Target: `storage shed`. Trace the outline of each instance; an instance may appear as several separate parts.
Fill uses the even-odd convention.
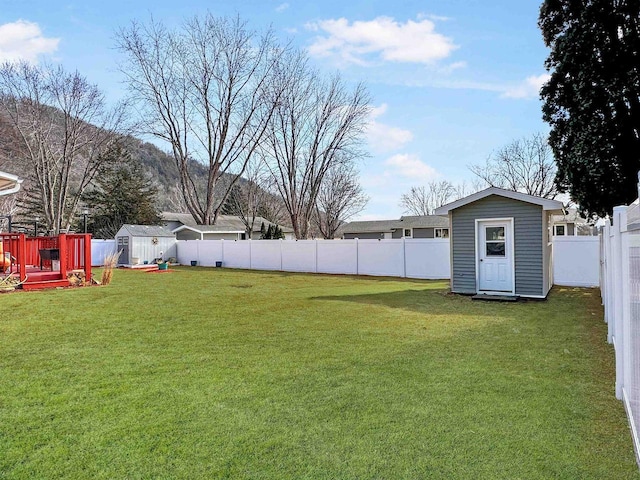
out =
[[[492,187],[435,209],[436,215],[449,215],[451,230],[450,238],[451,250],[451,289],[453,293],[521,296],[535,298],[545,298],[553,284],[552,249],[550,230],[551,215],[562,213],[563,204],[558,201]]]
[[[171,257],[177,257],[176,241],[176,237],[168,228],[161,226],[124,224],[116,234],[116,245],[117,251],[122,251],[117,264],[124,265],[131,265],[141,263],[145,261],[151,262],[157,258],[167,259]]]

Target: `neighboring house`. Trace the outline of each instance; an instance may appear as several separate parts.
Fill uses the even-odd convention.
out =
[[[589,225],[587,219],[581,216],[576,208],[567,208],[562,214],[552,215],[552,231],[554,236],[575,236],[579,235],[584,236],[588,236],[597,235],[597,230],[593,225]]]
[[[176,257],[176,236],[168,228],[161,226],[138,225],[124,224],[116,234],[116,250],[121,252],[119,257],[118,264],[123,265],[129,265],[150,262],[158,258],[167,259],[171,257]]]
[[[8,195],[16,193],[20,190],[23,180],[16,176],[15,175],[0,171],[0,196]]]
[[[211,240],[215,239],[236,240],[246,240],[246,228],[240,217],[229,215],[219,215],[215,225],[198,225],[191,214],[186,213],[162,212],[161,217],[165,225],[170,231],[174,232],[178,240]],[[264,223],[265,228],[275,224],[261,217],[256,217],[250,239],[257,240],[261,238],[261,227]],[[279,225],[283,232],[286,240],[290,240],[294,238],[293,233],[293,229]]]
[[[427,216],[404,216],[397,220],[361,221],[356,221],[348,223],[340,227],[338,231],[338,236],[345,239],[388,239],[411,238],[449,238],[449,219],[445,216],[429,215]]]
[[[451,230],[451,292],[466,294],[493,294],[545,298],[553,284],[552,254],[549,236],[552,215],[561,214],[563,206],[561,202],[497,188],[491,187],[436,209],[437,214],[450,216]]]

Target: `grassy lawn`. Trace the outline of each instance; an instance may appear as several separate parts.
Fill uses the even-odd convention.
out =
[[[597,290],[554,288],[547,302],[485,303],[447,294],[446,282],[435,282],[186,268],[167,274],[116,271],[112,286],[58,291],[18,293],[0,296],[4,316],[0,322],[0,478],[346,478],[540,479],[639,478],[622,404],[613,398],[614,366]]]

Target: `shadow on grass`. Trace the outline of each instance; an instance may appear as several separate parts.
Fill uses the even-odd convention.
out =
[[[388,276],[378,276],[347,274],[341,274],[306,272],[291,272],[275,270],[262,270],[246,269],[227,267],[221,268],[197,266],[199,267],[192,267],[183,265],[175,268],[186,271],[213,271],[221,273],[235,273],[248,274],[260,276],[288,278],[289,277],[312,276],[316,278],[347,279],[366,282],[401,282],[430,284],[439,283],[444,285],[449,283],[448,279],[433,280],[413,278],[408,278]]]
[[[537,312],[542,314],[555,307],[578,303],[598,295],[600,290],[592,288],[579,288],[554,286],[546,299],[532,299],[522,298],[517,302],[497,302],[475,301],[469,296],[450,293],[449,288],[438,288],[434,281],[429,281],[430,286],[423,289],[408,289],[399,291],[350,295],[313,296],[310,300],[326,301],[351,302],[361,304],[374,305],[432,315],[459,315],[484,316],[519,315],[526,312],[530,314]]]
[[[337,295],[312,297],[311,300],[324,301],[352,302],[362,304],[381,306],[396,309],[401,309],[431,315],[445,315],[460,314],[476,316],[497,316],[504,312],[513,310],[513,304],[499,303],[475,302],[468,296],[451,294],[448,288],[431,288],[427,289],[410,289],[392,292],[350,295]]]

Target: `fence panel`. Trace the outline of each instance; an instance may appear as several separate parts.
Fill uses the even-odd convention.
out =
[[[317,273],[342,274],[358,274],[358,240],[329,240],[317,242]]]
[[[406,276],[410,278],[431,279],[450,279],[450,244],[449,239],[413,239],[406,240],[405,247],[406,263],[405,261]]]
[[[427,279],[449,279],[449,243],[447,239],[373,240],[352,240],[255,241],[199,240],[177,241],[177,261],[187,265],[195,259],[201,266],[213,266],[218,261],[222,261],[225,267],[250,269],[339,274],[352,274],[403,277]]]
[[[200,258],[199,251],[198,247],[199,241],[184,240],[182,241],[178,241],[177,252],[177,261],[181,264],[189,265],[191,261],[198,261],[198,264],[200,264]]]
[[[602,299],[605,320],[608,324],[608,341],[614,345],[616,370],[615,393],[616,397],[623,401],[631,429],[637,461],[640,450],[640,438],[638,433],[640,429],[640,208],[636,202],[629,207],[621,206],[614,208],[612,224],[608,219],[600,234],[601,244],[600,248],[602,269],[600,274]]]
[[[251,250],[253,241],[224,241],[224,252],[223,265],[230,268],[251,269]]]
[[[600,282],[600,238],[595,236],[556,236],[553,240],[553,272],[554,284],[565,286],[588,287],[598,287]]]
[[[92,266],[99,266],[104,265],[106,256],[116,253],[116,239],[107,240],[97,239],[91,239],[91,260]]]
[[[261,241],[251,241],[251,268],[259,270],[272,270],[276,271],[282,269],[281,245],[282,241],[272,240],[265,240]]]
[[[196,241],[198,252],[198,265],[205,266],[215,266],[216,262],[220,262],[223,261],[223,241]]]
[[[359,240],[358,245],[358,274],[364,275],[405,277],[404,266],[405,261],[404,250],[405,240]]]
[[[292,272],[316,272],[316,245],[318,241],[314,240],[301,240],[295,241],[282,242],[282,270]]]

